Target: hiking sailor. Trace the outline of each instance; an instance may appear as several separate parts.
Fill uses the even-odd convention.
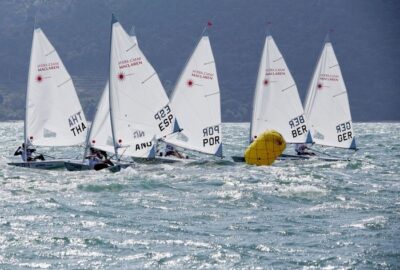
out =
[[[92,147],[90,147],[90,151],[89,155],[85,157],[85,158],[89,160],[89,165],[90,169],[100,170],[104,168],[106,168],[110,166],[114,166],[113,161],[112,163],[110,159],[108,159],[107,154],[105,151],[98,150]]]
[[[311,149],[309,148],[308,148],[306,144],[296,144],[295,150],[298,156],[299,155],[305,155],[314,156],[315,154],[314,152],[308,151],[306,151]]]
[[[16,151],[15,150],[14,156],[22,155],[21,156],[22,160],[25,161],[35,161],[40,160],[44,161],[45,159],[43,155],[41,154],[33,156],[33,153],[37,150],[33,148],[29,148],[29,146],[25,146],[25,143],[23,143],[21,147],[20,145]]]
[[[172,156],[176,157],[180,159],[187,159],[189,158],[188,155],[185,155],[177,151],[174,147],[175,146],[169,145],[171,144],[166,144],[164,151],[160,151],[159,154],[159,156],[166,156],[164,157]]]

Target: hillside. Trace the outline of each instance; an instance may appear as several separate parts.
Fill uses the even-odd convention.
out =
[[[214,1],[210,0],[192,1],[167,0],[103,1],[90,0],[80,1],[14,1],[0,1],[0,105],[0,120],[23,119],[27,74],[32,34],[36,14],[36,22],[44,31],[59,53],[74,80],[83,106],[89,119],[93,116],[97,102],[107,78],[109,35],[111,13],[114,12],[126,29],[134,25],[142,49],[157,71],[169,94],[179,74],[194,47],[207,20],[213,19],[213,26],[210,36],[218,69],[221,91],[223,121],[250,121],[251,105],[261,49],[264,41],[267,20],[272,22],[271,31],[298,85],[300,93],[303,99],[325,36],[329,29],[335,29],[331,37],[347,85],[354,121],[400,120],[399,100],[400,68],[400,22],[398,18],[400,4],[395,1],[327,1],[323,0],[277,1],[253,0],[249,1],[229,0]]]

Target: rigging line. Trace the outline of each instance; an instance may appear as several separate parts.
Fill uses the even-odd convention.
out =
[[[283,56],[282,56],[279,58],[272,61],[275,62],[276,62],[283,59]]]
[[[334,66],[329,66],[329,70],[330,69],[334,67],[339,66],[338,62],[337,64],[333,65]]]
[[[126,151],[130,146],[127,147],[126,146],[124,150],[118,159],[119,162],[120,160],[123,156]]]
[[[326,156],[335,158],[339,159],[343,159],[344,158],[334,155],[332,155],[328,153],[316,150],[316,149],[309,147],[309,149],[315,152]]]

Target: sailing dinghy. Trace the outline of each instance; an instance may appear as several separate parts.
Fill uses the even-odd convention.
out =
[[[24,123],[24,146],[23,148],[25,160],[21,162],[10,162],[9,165],[24,167],[46,169],[51,169],[64,167],[65,159],[57,159],[41,161],[30,161],[26,160],[27,152],[29,147],[38,146],[55,146],[57,147],[78,145],[84,143],[87,132],[87,123],[83,112],[70,75],[66,69],[57,52],[41,29],[38,28],[33,31],[33,37],[28,78],[26,101],[26,111]]]
[[[171,104],[176,112],[176,116],[182,129],[180,132],[167,136],[162,140],[166,143],[186,149],[217,156],[222,158],[222,129],[221,122],[220,91],[215,62],[208,35],[205,27],[201,38],[188,61],[179,78],[174,89],[171,99]],[[210,21],[207,26],[210,26]]]
[[[267,34],[260,62],[253,103],[253,111],[250,132],[250,143],[267,130],[275,130],[281,134],[287,143],[297,144],[298,143],[311,143],[311,137],[308,131],[306,120],[296,84],[288,68],[286,63],[273,38],[270,34]],[[232,160],[240,162],[244,161],[243,157],[234,156]]]
[[[110,118],[116,159],[118,159],[122,156],[141,158],[154,158],[155,154],[156,140],[179,130],[178,124],[168,98],[156,72],[137,45],[130,37],[113,15],[112,22],[110,61],[109,88]]]
[[[109,82],[107,81],[106,85],[103,90],[100,100],[98,104],[95,116],[90,127],[86,142],[86,146],[85,148],[82,162],[76,161],[69,161],[65,163],[65,167],[70,171],[90,170],[89,162],[84,158],[88,155],[88,151],[91,147],[95,149],[104,151],[108,153],[114,153],[114,143],[113,136],[111,128],[110,111],[109,92]],[[131,40],[138,46],[137,38],[134,32],[133,26],[130,33]]]
[[[179,130],[179,126],[177,122],[165,91],[156,72],[139,48],[135,37],[130,37],[113,15],[112,20],[109,83],[108,87],[104,90],[88,140],[88,146],[101,150],[114,153],[114,158],[118,161],[125,157],[150,159],[155,157],[157,140]],[[118,166],[126,163],[118,162]]]
[[[356,150],[356,144],[347,91],[341,71],[340,67],[328,35],[326,39],[308,90],[305,106],[305,114],[314,143],[318,145],[336,147]]]

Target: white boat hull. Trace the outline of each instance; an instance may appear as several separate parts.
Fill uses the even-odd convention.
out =
[[[61,169],[65,167],[64,163],[67,162],[64,160],[47,160],[43,161],[33,161],[23,162],[25,161],[17,162],[13,162],[7,163],[8,165],[20,167],[38,169],[43,169],[48,170],[57,169]]]
[[[89,165],[81,162],[68,161],[66,162],[65,163],[65,168],[69,171],[79,171],[90,170],[90,169]]]
[[[91,170],[90,166],[88,164],[80,162],[68,161],[66,161],[65,164],[65,168],[69,171],[82,171]],[[129,167],[133,165],[133,163],[117,163],[116,165],[105,168],[106,169],[112,172],[119,172],[121,169]]]

